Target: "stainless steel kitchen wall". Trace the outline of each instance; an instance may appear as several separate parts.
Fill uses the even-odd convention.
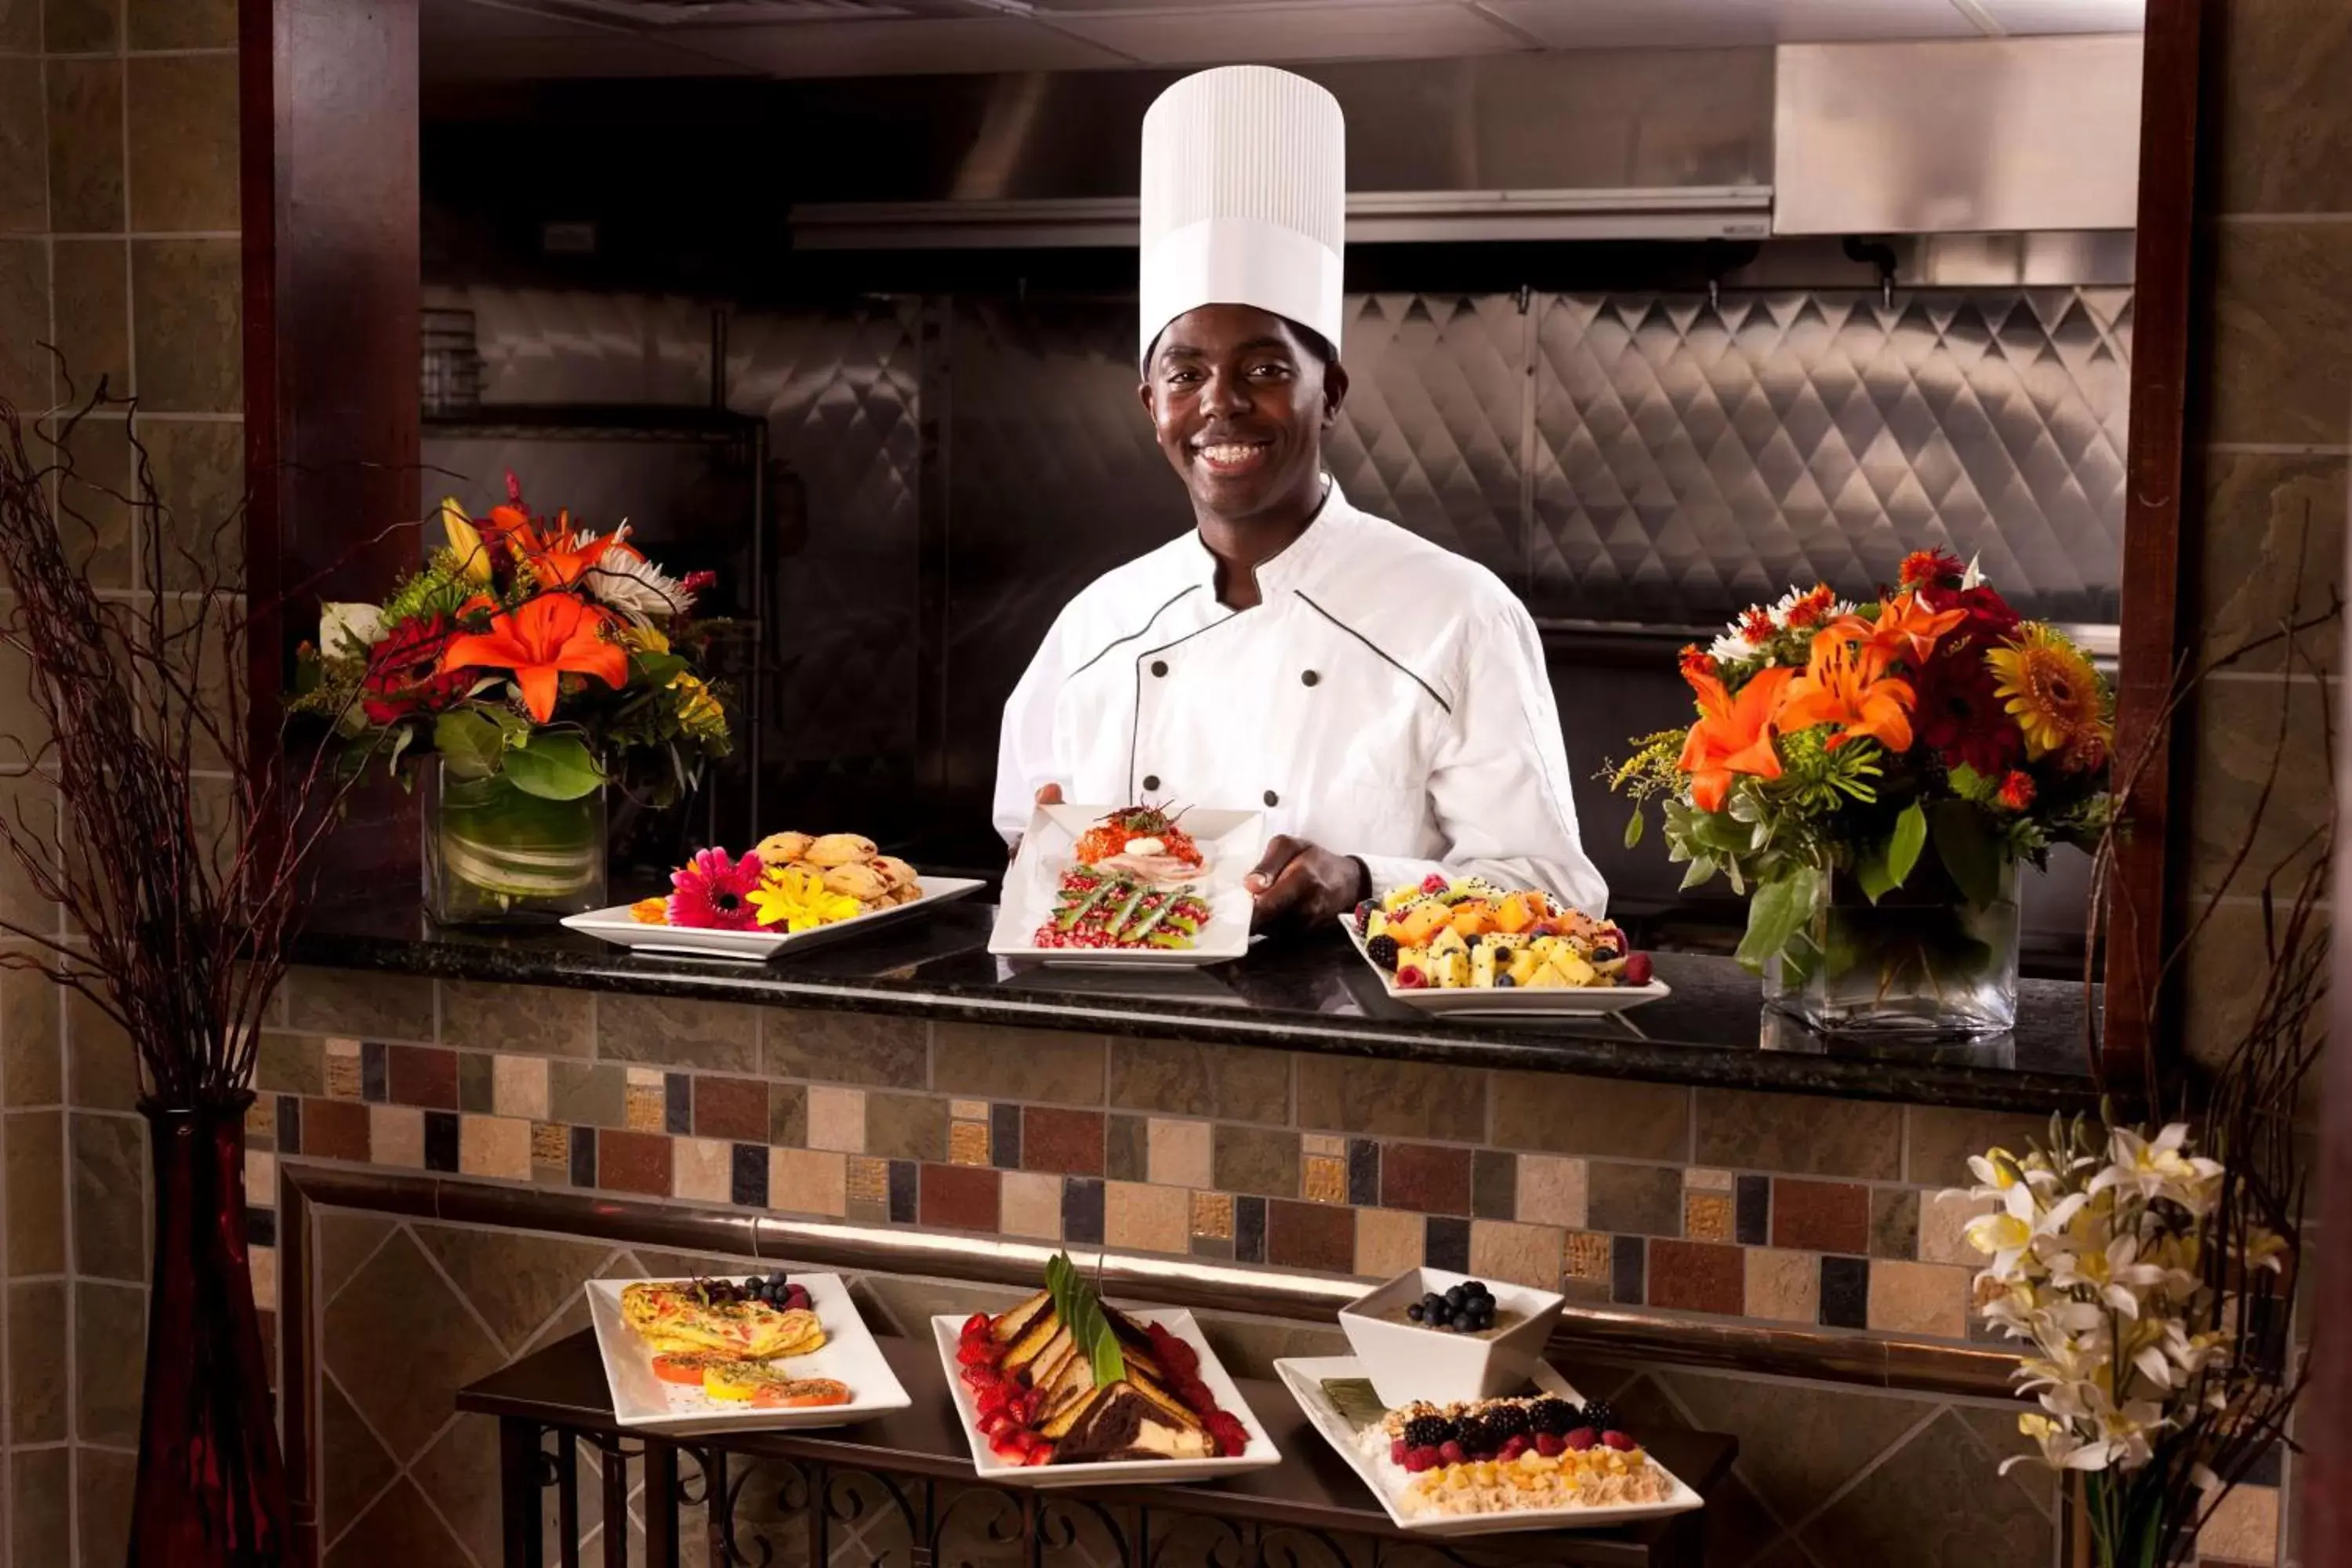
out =
[[[1328,449],[1335,476],[1354,500],[1487,564],[1520,592],[1547,629],[1573,762],[1590,775],[1635,731],[1673,724],[1687,709],[1670,658],[1676,638],[1792,584],[1821,579],[1857,595],[1890,579],[1904,552],[1938,545],[1977,557],[2027,613],[2095,624],[2114,619],[2119,566],[2131,294],[2119,288],[1786,291],[1677,294],[1371,293],[1353,299],[1344,347],[1354,391]],[[1134,397],[1131,300],[1034,294],[874,299],[822,309],[728,308],[725,391],[730,407],[767,417],[774,470],[764,821],[852,822],[946,864],[985,865],[994,854],[984,825],[1001,702],[1062,604],[1096,574],[1188,527],[1189,516]],[[709,385],[709,306],[652,296],[436,289],[433,300],[477,310],[486,401],[694,400]],[[1622,898],[1663,905],[1677,880],[1655,852],[1618,849],[1622,811],[1588,777],[1578,790],[1589,840]],[[544,447],[531,493],[594,500],[614,458]],[[2081,930],[2073,880],[2039,894],[2053,930]],[[1595,625],[1647,628],[1644,638],[1596,644]]]

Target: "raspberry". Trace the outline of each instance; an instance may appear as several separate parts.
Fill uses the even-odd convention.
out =
[[[1506,1462],[1516,1459],[1527,1451],[1529,1446],[1528,1440],[1524,1436],[1514,1436],[1504,1444],[1498,1453],[1498,1458]]]
[[[1433,872],[1420,884],[1421,890],[1433,896],[1442,895],[1450,890],[1450,883],[1443,874]]]
[[[1591,1427],[1580,1427],[1568,1435],[1563,1440],[1566,1449],[1580,1452],[1591,1449],[1599,1439],[1599,1436]]]
[[[1642,952],[1634,952],[1628,955],[1622,973],[1628,985],[1643,986],[1652,983],[1654,973],[1654,966],[1649,954]]]
[[[1404,1467],[1410,1473],[1420,1473],[1433,1468],[1439,1461],[1438,1450],[1424,1447],[1409,1449],[1404,1460]]]
[[[1391,1462],[1401,1465],[1403,1463],[1408,1447],[1401,1436],[1391,1442],[1390,1455]]]
[[[1633,1451],[1637,1446],[1635,1441],[1628,1435],[1621,1431],[1612,1430],[1603,1435],[1602,1441],[1607,1447],[1619,1451]]]
[[[1450,1465],[1467,1463],[1467,1456],[1460,1442],[1450,1440],[1440,1446],[1438,1452],[1442,1460]]]
[[[1420,989],[1428,987],[1429,980],[1424,972],[1415,965],[1404,965],[1396,972],[1395,982],[1400,989]]]
[[[1537,1452],[1547,1458],[1557,1458],[1566,1450],[1566,1444],[1561,1436],[1549,1433],[1539,1433],[1536,1438]]]

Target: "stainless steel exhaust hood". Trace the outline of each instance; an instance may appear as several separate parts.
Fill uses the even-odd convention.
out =
[[[2122,36],[1716,50],[1558,53],[1298,67],[1339,97],[1349,121],[1349,238],[1355,243],[1761,238],[1775,235],[1913,236],[2130,229],[2135,218],[2140,39]],[[1137,151],[1143,111],[1175,71],[1086,72],[793,83],[796,111],[811,145],[846,152],[823,162],[790,214],[794,246],[806,249],[1058,248],[1135,245]]]
[[[1762,238],[1769,233],[1773,61],[1769,49],[1534,55],[1298,67],[1338,96],[1349,121],[1349,240],[1359,243],[1566,239]],[[801,85],[810,127],[836,145],[874,147],[869,126],[897,145],[890,176],[869,152],[864,169],[900,189],[841,189],[843,199],[803,201],[790,214],[795,246],[811,249],[1133,246],[1137,241],[1135,187],[1140,120],[1150,100],[1179,73],[1118,71]]]

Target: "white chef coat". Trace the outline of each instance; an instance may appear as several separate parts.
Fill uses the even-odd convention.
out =
[[[1349,505],[1334,484],[1318,516],[1296,542],[1255,569],[1262,604],[1238,613],[1217,601],[1214,558],[1195,531],[1107,574],[1065,608],[1005,707],[993,808],[994,826],[1009,839],[1027,829],[1038,788],[1054,782],[1070,803],[1150,803],[1265,812],[1268,835],[1288,834],[1366,862],[1376,892],[1441,871],[1538,888],[1596,916],[1605,909],[1606,884],[1580,845],[1558,713],[1531,616],[1490,571]]]

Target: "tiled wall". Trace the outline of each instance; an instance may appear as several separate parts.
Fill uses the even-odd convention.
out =
[[[1958,1234],[1966,1205],[1934,1203],[1934,1191],[1965,1179],[1966,1153],[2031,1131],[2033,1118],[1522,1073],[1485,1072],[1257,1049],[323,971],[298,971],[261,1050],[256,1144],[264,1151],[727,1205],[1379,1277],[1421,1263],[1564,1289],[1580,1300],[1964,1340],[1971,1260]]]
[[[225,518],[242,489],[236,0],[0,0],[0,395],[31,416],[89,395],[102,375],[113,395],[141,397],[141,426],[162,495],[180,517]],[[5,1172],[5,1400],[0,1400],[0,1541],[22,1568],[113,1568],[122,1561],[137,1427],[144,1308],[144,1124],[130,1110],[136,1093],[127,1045],[96,1012],[12,971],[0,984],[0,1165]],[[86,489],[72,498],[95,521],[100,585],[127,591],[139,572],[121,510]],[[126,491],[131,465],[120,411],[87,423],[73,443],[76,464],[95,481]],[[14,662],[0,681],[0,735],[25,736],[23,688]],[[57,375],[43,342],[56,345],[73,381]],[[14,742],[0,743],[0,763],[21,760]]]

